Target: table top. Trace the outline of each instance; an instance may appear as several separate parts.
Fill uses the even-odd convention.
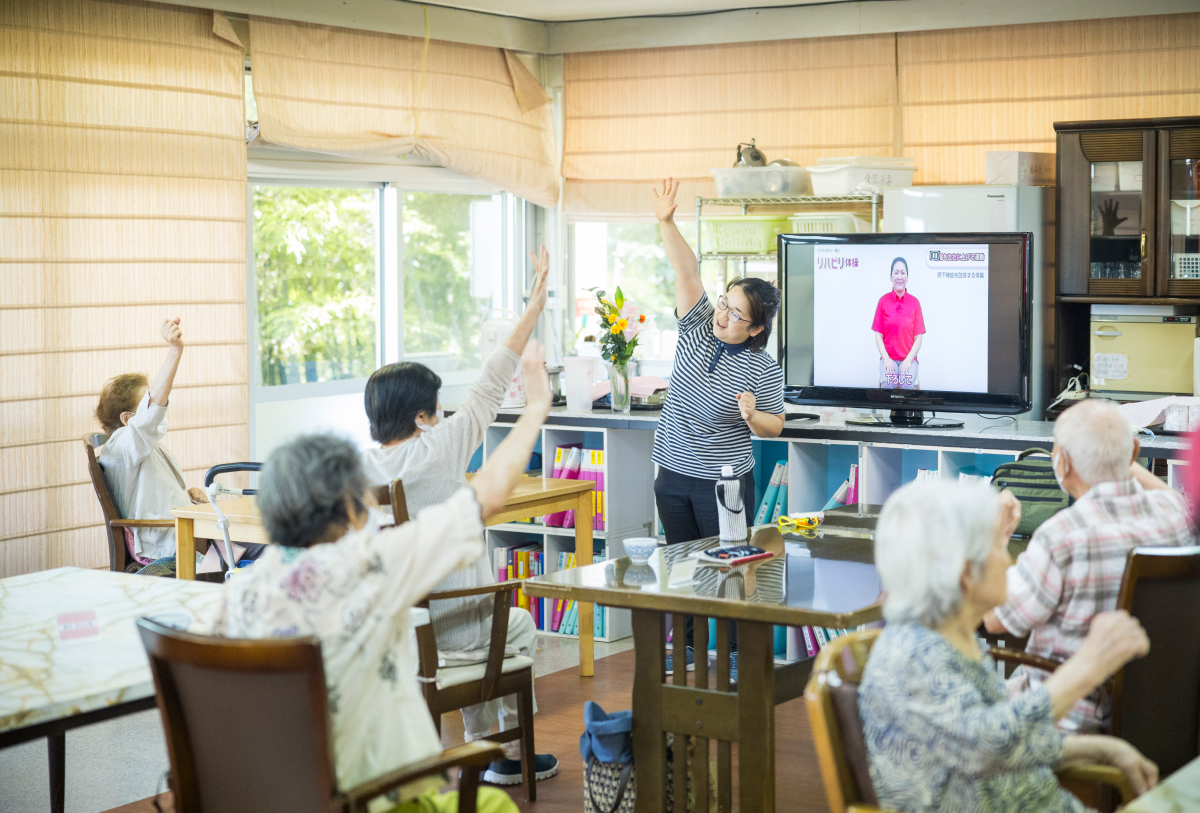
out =
[[[221,510],[231,522],[242,523],[261,524],[261,516],[258,510],[255,496],[245,496],[232,498],[220,501]],[[175,518],[190,518],[196,520],[215,520],[216,514],[211,504],[207,502],[170,509],[172,514]]]
[[[18,729],[154,695],[154,688],[148,661],[134,623],[141,616],[154,616],[174,626],[186,627],[214,606],[221,588],[218,584],[73,568],[60,568],[0,580],[0,732]]]
[[[508,508],[516,507],[536,501],[559,498],[591,490],[595,486],[592,481],[546,478],[522,477],[505,503]],[[220,501],[221,510],[232,523],[261,524],[261,516],[258,510],[255,496],[233,498]],[[171,509],[172,515],[177,518],[190,518],[194,520],[214,520],[216,515],[211,503],[204,503]]]
[[[1126,813],[1179,813],[1190,810],[1200,810],[1200,756],[1185,765],[1163,781],[1155,788],[1123,808]]]
[[[882,618],[880,579],[873,562],[873,515],[845,513],[829,516],[813,538],[781,533],[773,525],[754,528],[751,544],[775,553],[774,558],[736,568],[716,568],[698,564],[689,554],[718,546],[715,538],[657,548],[646,564],[635,564],[627,557],[537,577],[522,582],[528,596],[573,598],[608,606],[675,612],[795,626],[810,624],[845,629]]]

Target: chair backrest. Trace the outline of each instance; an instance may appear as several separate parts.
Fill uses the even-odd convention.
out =
[[[870,650],[880,630],[871,629],[835,638],[825,646],[817,657],[805,694],[813,736],[831,813],[844,813],[848,806],[858,804],[879,805],[869,774],[867,749],[858,711],[858,688]]]
[[[1131,743],[1157,764],[1162,777],[1170,774],[1200,754],[1200,563],[1200,547],[1141,547],[1130,550],[1116,605],[1140,620],[1152,643],[1149,655],[1126,665],[1115,677],[1113,691],[1113,733]]]
[[[319,642],[312,638],[249,640],[190,635],[143,618],[136,622],[151,664],[170,757],[175,809],[181,813],[221,813],[225,811],[286,811],[290,813],[329,813],[337,789],[323,664]]]
[[[98,451],[107,440],[107,435],[96,433],[83,436],[88,469],[94,489],[105,519],[105,528],[109,546],[110,571],[124,571],[125,561],[125,540],[123,528],[114,530],[110,522],[120,518],[98,460]]]
[[[400,478],[397,478],[392,481],[390,488],[390,495],[393,511],[394,521],[396,525],[400,525],[410,520],[405,493],[402,482]]]

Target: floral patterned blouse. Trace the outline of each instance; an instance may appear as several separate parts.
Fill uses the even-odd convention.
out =
[[[1088,810],[1077,798],[1059,787],[1053,769],[1061,760],[1063,735],[1055,729],[1049,693],[1040,685],[1010,699],[986,649],[982,661],[972,661],[951,645],[942,635],[916,623],[889,623],[872,647],[859,692],[859,709],[867,745],[870,774],[881,807],[912,813],[939,811],[951,813],[1042,811],[1079,813]]]
[[[227,583],[207,632],[238,638],[317,636],[321,643],[334,735],[338,784],[342,789],[440,752],[441,743],[418,685],[415,637],[408,620],[408,611],[451,571],[470,564],[483,554],[483,528],[478,505],[470,488],[461,489],[443,503],[429,507],[408,523],[380,531],[377,515],[362,530],[352,531],[338,541],[305,549],[270,545],[254,565],[241,570]]]

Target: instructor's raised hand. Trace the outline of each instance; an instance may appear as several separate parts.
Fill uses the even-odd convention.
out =
[[[654,205],[656,219],[662,223],[672,222],[677,205],[675,199],[680,183],[672,178],[668,178],[663,181],[661,192],[658,187],[653,188],[655,198]]]
[[[160,335],[172,348],[183,348],[182,334],[180,326],[181,318],[176,316],[174,319],[169,318],[165,318],[160,328]]]
[[[529,256],[535,271],[535,279],[527,308],[539,312],[543,310],[547,301],[547,285],[550,261],[548,251],[543,244],[538,253],[530,252]]]

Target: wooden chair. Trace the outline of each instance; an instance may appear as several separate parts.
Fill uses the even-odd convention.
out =
[[[1129,663],[1113,677],[1112,688],[1112,733],[1128,741],[1159,766],[1160,776],[1168,776],[1200,754],[1200,562],[1200,547],[1141,547],[1130,550],[1116,605],[1138,619],[1152,641],[1149,655]]]
[[[1181,547],[1138,547],[1129,552],[1116,606],[1140,620],[1152,643],[1149,655],[1129,663],[1101,688],[1111,698],[1112,716],[1110,733],[1126,740],[1159,766],[1160,776],[1167,776],[1200,754],[1200,615],[1193,610],[1200,605],[1200,546]],[[992,648],[989,652],[997,661],[1027,665],[1053,673],[1062,661],[1032,656],[1016,648]]]
[[[822,777],[831,813],[882,813],[869,773],[867,749],[858,711],[858,686],[872,646],[881,631],[874,629],[837,638],[827,644],[817,656],[805,693],[805,697]],[[1058,772],[1060,781],[1106,784],[1116,788],[1126,803],[1136,795],[1120,770],[1108,766],[1084,765]]]
[[[382,506],[391,504],[395,525],[400,525],[410,520],[406,498],[401,479],[397,478],[388,486],[373,486],[373,493],[377,504]]]
[[[151,664],[171,765],[170,783],[177,813],[248,810],[264,813],[359,813],[373,799],[400,786],[461,767],[459,811],[475,813],[480,770],[503,753],[494,743],[476,742],[445,750],[436,756],[397,769],[345,790],[338,788],[325,677],[319,641],[312,638],[254,640],[213,638],[181,632],[144,618],[136,622]]]
[[[491,742],[502,743],[520,739],[522,769],[527,801],[536,802],[535,755],[533,717],[533,659],[519,655],[505,657],[509,612],[513,593],[519,586],[519,581],[511,581],[467,589],[433,592],[418,605],[428,607],[431,601],[494,594],[491,635],[486,663],[439,668],[438,648],[433,623],[417,628],[420,669],[425,699],[440,732],[440,718],[443,713],[514,694],[518,697],[519,726],[489,737]]]
[[[152,519],[142,520],[121,518],[98,462],[98,451],[107,440],[107,435],[96,433],[83,436],[88,469],[97,498],[100,503],[104,517],[109,550],[110,571],[125,572],[128,560],[125,528],[174,528],[175,524],[174,520],[165,519],[159,520]]]

